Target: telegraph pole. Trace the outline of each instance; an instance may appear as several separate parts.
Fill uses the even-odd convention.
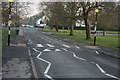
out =
[[[8,35],[8,46],[10,46],[10,32],[11,34],[10,27],[12,22],[11,19],[11,6],[12,0],[8,0],[9,4],[9,20],[8,24],[9,28]]]

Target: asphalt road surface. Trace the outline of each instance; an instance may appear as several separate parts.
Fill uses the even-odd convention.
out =
[[[46,33],[34,28],[23,28],[23,29],[25,36],[25,37],[28,41],[29,55],[30,55],[33,62],[32,63],[34,75],[37,78],[47,78],[53,80],[56,78],[63,78],[82,79],[87,78],[96,79],[108,80],[110,79],[117,80],[119,79],[118,70],[119,72],[118,63],[118,59],[107,56],[104,55],[94,50],[89,49],[82,46],[78,46],[74,44],[70,44],[56,38],[51,37],[49,33],[49,35],[44,34]]]

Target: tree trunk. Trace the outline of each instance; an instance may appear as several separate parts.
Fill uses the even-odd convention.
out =
[[[55,29],[58,33],[58,26],[55,26]]]
[[[86,12],[84,6],[83,8],[84,16],[84,20],[86,28],[86,40],[92,39],[91,38],[91,34],[90,29],[91,31],[90,26],[88,23],[88,12]]]
[[[103,36],[105,36],[105,27],[103,30]]]
[[[72,25],[70,29],[70,35],[69,33],[70,36],[75,35],[73,33],[75,24],[74,21],[74,20],[73,18],[71,22],[72,24]]]
[[[86,40],[92,39],[91,38],[91,34],[90,29],[91,31],[90,26],[87,21],[87,14],[84,19],[86,28]]]

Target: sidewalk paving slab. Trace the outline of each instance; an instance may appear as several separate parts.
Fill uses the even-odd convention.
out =
[[[28,53],[28,49],[26,45],[26,41],[24,37],[25,36],[14,36],[13,40],[11,40],[11,42],[10,46],[7,46],[3,47],[2,56],[2,75],[3,79],[14,78],[18,79],[21,78],[27,79],[28,78],[33,78],[33,75],[31,67],[30,58]]]

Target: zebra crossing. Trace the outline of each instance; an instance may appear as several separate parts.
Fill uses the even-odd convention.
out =
[[[52,44],[44,44],[43,46],[42,44],[36,44],[36,49],[35,48],[33,48],[34,51],[39,52],[39,51],[49,52],[49,51],[66,51],[63,49],[62,48],[60,49],[60,48],[55,47],[55,45]],[[70,48],[70,46],[64,44],[62,44],[63,47]],[[36,49],[38,49],[36,50]],[[37,51],[38,50],[38,51]]]

